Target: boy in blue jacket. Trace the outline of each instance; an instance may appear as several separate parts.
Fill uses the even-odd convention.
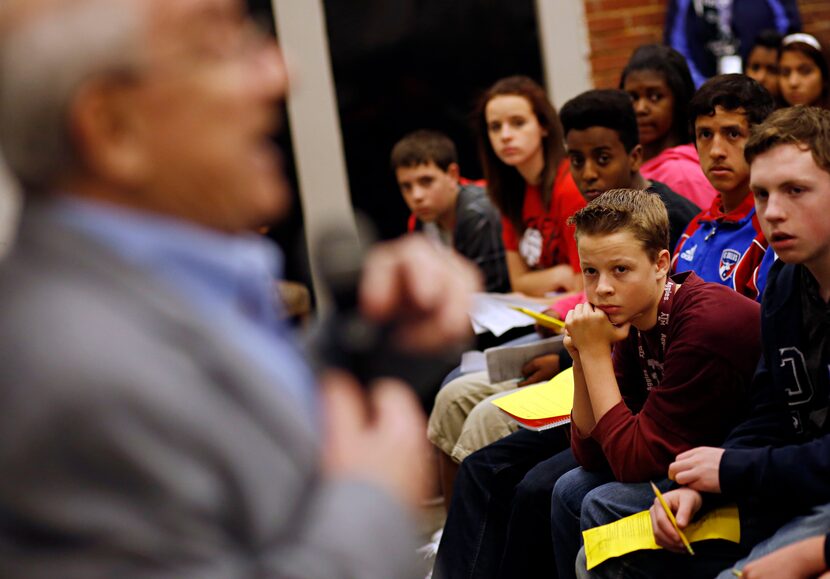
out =
[[[593,577],[658,573],[673,563],[692,576],[732,577],[731,562],[741,556],[740,548],[753,550],[734,567],[745,571],[744,577],[762,576],[761,568],[770,565],[769,554],[783,548],[808,550],[812,556],[796,562],[806,566],[790,576],[812,576],[828,568],[830,521],[830,321],[830,220],[825,216],[830,204],[830,111],[815,108],[795,107],[778,111],[754,130],[746,147],[757,211],[764,233],[780,259],[771,269],[762,306],[763,355],[755,378],[752,410],[748,418],[730,434],[723,448],[699,447],[678,455],[668,475],[683,486],[664,495],[682,529],[705,504],[719,500],[714,494],[738,503],[741,513],[742,545],[736,549],[722,546],[671,562],[672,553],[638,553],[604,563],[589,573]],[[684,545],[660,506],[652,505],[651,514],[656,542],[670,551],[684,552]],[[583,502],[583,529],[605,523],[620,517],[603,506],[603,494],[610,491],[603,487]],[[584,574],[584,557],[579,558],[576,569]],[[621,488],[613,495],[619,504]]]
[[[750,168],[744,157],[744,148],[752,127],[763,121],[773,111],[774,103],[768,92],[755,81],[744,75],[732,74],[718,76],[709,80],[695,93],[689,106],[691,128],[693,132],[702,170],[718,194],[711,205],[692,219],[676,246],[672,260],[672,271],[676,273],[692,270],[704,280],[728,286],[755,300],[763,289],[758,283],[758,271],[766,252],[767,244],[760,227],[750,190]]]

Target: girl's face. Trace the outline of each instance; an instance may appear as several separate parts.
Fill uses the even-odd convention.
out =
[[[782,53],[779,63],[779,74],[781,95],[788,104],[793,105],[801,104],[808,105],[815,104],[821,96],[823,80],[821,71],[811,58],[799,51],[791,50]]]
[[[485,115],[489,140],[496,155],[502,162],[524,173],[523,169],[534,167],[541,171],[544,165],[542,139],[547,133],[540,125],[528,99],[519,95],[498,95],[489,100],[485,107]]]
[[[668,86],[663,75],[658,72],[650,70],[634,70],[627,75],[623,84],[623,90],[631,96],[637,119],[640,139],[640,143],[645,146],[666,137],[672,129],[674,113],[674,96]]]
[[[753,48],[747,60],[747,64],[745,74],[759,83],[770,92],[771,95],[776,96],[779,94],[779,85],[778,52],[776,49],[758,45]]]

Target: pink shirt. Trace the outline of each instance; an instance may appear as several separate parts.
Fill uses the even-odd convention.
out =
[[[687,144],[665,149],[657,156],[641,165],[640,172],[644,178],[658,181],[668,185],[670,189],[693,202],[701,208],[709,207],[718,193],[710,183],[701,169],[698,154],[693,144]]]

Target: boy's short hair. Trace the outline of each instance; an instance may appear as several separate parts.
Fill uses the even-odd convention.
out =
[[[418,130],[407,135],[397,142],[391,151],[391,167],[393,171],[401,167],[408,168],[433,163],[446,173],[451,164],[457,163],[457,151],[454,143],[445,134],[431,130]]]
[[[606,192],[592,201],[569,218],[568,223],[575,226],[577,241],[580,235],[608,235],[623,231],[629,231],[640,241],[652,261],[656,261],[660,251],[669,249],[669,221],[665,204],[657,194],[635,189],[614,189]]]
[[[763,122],[752,129],[744,151],[747,162],[751,164],[756,157],[779,145],[794,144],[809,149],[816,165],[830,174],[830,111],[822,108],[798,105],[778,110],[773,113]]]
[[[605,89],[603,90],[589,90],[568,101],[561,109],[559,114],[565,137],[572,130],[585,130],[597,126],[615,130],[628,153],[639,143],[639,135],[636,117],[630,96],[622,90]]]
[[[690,103],[690,113],[689,117],[690,129],[694,135],[696,119],[701,116],[710,116],[714,114],[715,108],[719,106],[728,111],[734,111],[740,108],[744,110],[750,126],[761,122],[775,109],[774,97],[756,81],[742,74],[727,74],[713,77],[705,82],[694,95]]]

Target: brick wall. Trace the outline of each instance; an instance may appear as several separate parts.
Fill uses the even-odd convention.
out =
[[[805,31],[815,35],[824,43],[830,43],[830,3],[826,0],[799,0],[799,6]]]
[[[619,75],[633,50],[640,44],[662,42],[666,0],[584,0],[591,53],[591,62],[594,85],[598,88],[616,87],[619,79]],[[830,3],[826,0],[799,0],[799,5],[805,30],[820,37],[824,42],[830,42]]]

